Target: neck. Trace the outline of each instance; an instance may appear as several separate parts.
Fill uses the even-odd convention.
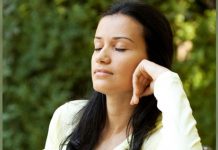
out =
[[[116,134],[118,133],[125,132],[129,121],[132,114],[134,110],[135,106],[130,105],[130,101],[132,94],[124,94],[122,95],[106,95],[107,103],[107,119],[105,129],[108,132],[112,134]]]

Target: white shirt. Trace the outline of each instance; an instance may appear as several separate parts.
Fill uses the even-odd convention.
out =
[[[156,129],[152,133],[152,135],[145,139],[143,144],[141,150],[202,150],[202,147],[196,126],[196,122],[192,114],[192,111],[189,102],[185,93],[183,89],[181,81],[178,75],[173,72],[169,71],[160,75],[156,80],[154,84],[154,95],[157,100],[157,105],[158,109],[162,112],[162,119],[158,124]],[[87,100],[74,100],[66,103],[58,108],[55,112],[51,120],[44,150],[59,150],[59,146],[62,141],[71,133],[74,127],[73,118],[78,111],[87,104]],[[113,149],[115,150],[125,150],[129,148],[127,139]],[[62,148],[65,150],[66,147]]]

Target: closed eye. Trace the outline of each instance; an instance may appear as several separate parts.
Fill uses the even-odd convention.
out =
[[[93,50],[98,51],[99,51],[103,48],[96,48]]]
[[[120,48],[115,48],[116,51],[122,52],[128,49]]]
[[[120,48],[115,48],[116,51],[122,52],[128,49]],[[103,48],[96,48],[93,50],[98,51],[99,51]]]

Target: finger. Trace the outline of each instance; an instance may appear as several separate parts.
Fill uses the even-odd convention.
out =
[[[137,79],[136,80],[135,82],[134,80],[133,89],[133,95],[131,100],[131,104],[134,105],[134,104],[138,104],[140,94],[140,90],[138,84],[139,83]]]
[[[143,93],[142,96],[148,96],[153,94],[153,86],[154,82],[151,82],[146,88]]]
[[[143,66],[139,68],[142,70],[140,70],[143,76],[147,79],[152,80],[152,77],[145,71]]]
[[[140,80],[140,86],[139,84],[140,88],[140,98],[144,92],[149,85],[151,83],[147,80],[149,79],[143,78],[141,82]]]
[[[159,75],[165,72],[170,70],[153,62],[145,59],[143,61],[143,65],[142,64],[143,68],[143,71],[144,69],[146,73],[154,80],[156,80],[158,76],[161,76]]]
[[[148,96],[153,94],[153,90],[149,87],[147,88],[146,89],[143,93],[142,96]]]
[[[132,98],[130,102],[131,105],[138,104],[140,93],[140,87],[139,89],[140,85],[139,87],[140,80],[143,80],[139,78],[141,78],[141,76],[140,72],[138,68],[139,67],[137,67],[134,72],[133,75],[132,83],[133,87],[133,94]]]

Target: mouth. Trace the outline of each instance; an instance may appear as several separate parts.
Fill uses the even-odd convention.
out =
[[[106,75],[112,75],[114,74],[110,71],[105,69],[96,69],[95,71],[94,69],[94,74],[103,76]]]

